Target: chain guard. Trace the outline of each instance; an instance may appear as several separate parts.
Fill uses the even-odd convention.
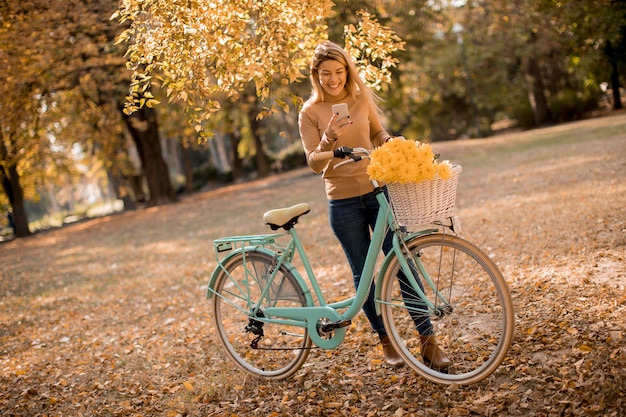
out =
[[[341,318],[337,312],[329,307],[324,309],[317,309],[308,316],[308,326],[309,336],[315,345],[325,349],[333,349],[340,345],[346,337],[347,327],[341,327],[328,332],[321,331],[322,326],[329,323],[340,322]]]

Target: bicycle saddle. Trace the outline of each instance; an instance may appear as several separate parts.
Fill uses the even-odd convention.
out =
[[[299,217],[309,212],[311,207],[306,203],[301,203],[290,207],[270,210],[265,213],[263,217],[264,222],[269,225],[272,230],[276,230],[282,227],[286,230],[291,229],[297,222]]]

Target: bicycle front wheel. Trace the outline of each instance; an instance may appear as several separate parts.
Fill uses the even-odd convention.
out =
[[[492,374],[503,361],[512,341],[514,330],[514,311],[509,289],[500,271],[491,259],[476,246],[457,236],[441,234],[419,236],[406,243],[413,258],[412,268],[416,267],[425,295],[434,307],[423,302],[405,278],[398,277],[400,266],[396,257],[392,260],[385,275],[381,289],[382,319],[392,342],[410,367],[426,378],[437,383],[466,385],[477,382]],[[430,325],[439,346],[452,362],[446,370],[431,369],[422,356],[419,329],[427,336]]]
[[[228,261],[224,266],[215,283],[213,299],[213,319],[219,339],[228,354],[240,368],[253,374],[269,379],[284,379],[294,374],[303,364],[308,356],[312,342],[305,327],[292,326],[284,322],[274,321],[263,312],[266,307],[301,307],[307,304],[301,287],[295,277],[285,268],[281,267],[268,287],[268,279],[275,268],[273,258],[265,253],[246,251]],[[261,298],[266,289],[265,297]]]

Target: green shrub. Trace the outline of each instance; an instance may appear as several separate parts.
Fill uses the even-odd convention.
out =
[[[560,90],[556,95],[549,98],[548,103],[552,116],[553,122],[560,123],[582,119],[585,113],[596,109],[599,98],[597,95],[589,91]]]

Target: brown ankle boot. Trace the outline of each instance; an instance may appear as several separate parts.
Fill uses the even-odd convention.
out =
[[[380,338],[381,343],[383,348],[385,361],[389,366],[396,367],[400,367],[404,365],[404,360],[400,356],[394,347],[391,343],[388,335]]]
[[[451,361],[439,347],[437,344],[434,334],[429,336],[420,336],[421,342],[421,352],[425,363],[430,367],[440,372],[446,372],[451,365]]]

